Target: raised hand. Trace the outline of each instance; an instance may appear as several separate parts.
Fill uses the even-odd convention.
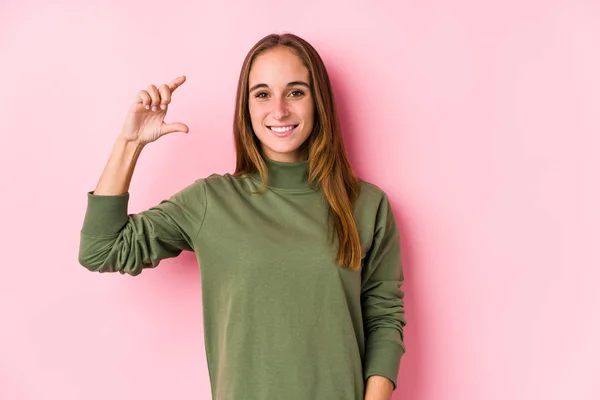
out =
[[[138,93],[134,102],[131,106],[125,120],[120,136],[128,141],[136,142],[142,145],[155,141],[160,137],[169,133],[180,131],[180,132],[189,133],[189,127],[181,122],[169,123],[165,123],[164,119],[167,113],[168,107],[172,100],[172,93],[185,82],[186,76],[181,76],[167,84],[163,84],[157,88],[155,85],[148,86],[147,90],[142,90]]]

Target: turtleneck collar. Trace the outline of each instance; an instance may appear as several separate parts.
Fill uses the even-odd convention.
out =
[[[308,171],[309,161],[305,160],[296,162],[282,162],[273,160],[267,157],[264,153],[260,152],[263,159],[267,167],[268,173],[268,186],[272,188],[288,190],[302,190],[312,191],[311,187],[308,184]],[[261,178],[258,171],[252,174],[252,176],[261,183]]]

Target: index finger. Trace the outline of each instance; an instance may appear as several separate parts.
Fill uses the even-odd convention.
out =
[[[182,85],[186,80],[185,74],[181,76],[168,83],[168,86],[171,92],[175,91],[178,87]]]

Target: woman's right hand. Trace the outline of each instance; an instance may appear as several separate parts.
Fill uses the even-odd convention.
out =
[[[186,133],[190,132],[188,126],[182,123],[164,123],[164,118],[167,114],[168,106],[171,102],[171,96],[174,91],[185,82],[186,78],[184,75],[175,79],[168,84],[164,84],[157,88],[155,85],[150,85],[147,90],[141,90],[136,97],[135,101],[131,106],[125,120],[120,136],[127,141],[135,142],[142,145],[155,141],[160,137],[169,133],[180,131]]]

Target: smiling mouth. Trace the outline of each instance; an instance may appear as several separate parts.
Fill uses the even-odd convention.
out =
[[[299,125],[287,125],[285,126],[268,126],[269,129],[275,133],[282,134],[288,133],[289,132],[296,128]]]

